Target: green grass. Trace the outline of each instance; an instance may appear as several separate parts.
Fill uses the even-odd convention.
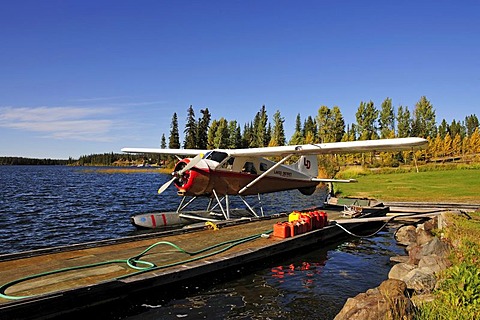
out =
[[[480,203],[480,168],[463,168],[462,167],[446,170],[439,170],[437,169],[429,171],[393,173],[373,173],[367,170],[356,169],[352,172],[348,171],[340,173],[341,177],[355,178],[359,183],[341,184],[335,184],[335,189],[341,197],[359,197],[371,198],[383,201],[427,201],[450,202]]]
[[[414,319],[423,320],[448,319],[480,319],[480,212],[470,214],[472,219],[468,220],[463,216],[450,214],[448,217],[447,222],[446,238],[451,242],[456,244],[450,259],[453,263],[453,266],[444,271],[440,276],[439,287],[434,291],[435,301],[421,305],[417,310]]]

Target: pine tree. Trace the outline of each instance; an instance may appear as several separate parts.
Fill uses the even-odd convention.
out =
[[[332,126],[331,115],[331,111],[327,106],[323,105],[318,109],[318,111],[316,119],[316,123],[318,127],[318,138],[317,140],[322,143],[331,142],[332,142],[333,138],[332,137],[332,131],[331,124]]]
[[[297,114],[294,134],[292,136],[289,142],[289,145],[294,145],[303,144],[304,141],[303,140],[302,130],[301,119],[300,114]]]
[[[371,101],[367,103],[361,102],[356,114],[357,125],[359,130],[358,135],[359,133],[359,140],[367,140],[374,139],[378,138],[376,123],[378,116],[379,111],[375,108],[374,103]]]
[[[256,115],[254,119],[253,128],[254,137],[252,142],[251,147],[262,147],[267,146],[269,141],[267,139],[268,137],[267,132],[267,128],[268,118],[265,105],[263,105],[260,110]]]
[[[397,113],[397,137],[407,137],[411,136],[411,124],[412,122],[410,112],[408,108],[408,107],[403,108],[403,106],[399,106]]]
[[[218,148],[223,149],[228,148],[229,138],[229,136],[228,123],[226,119],[222,117],[218,122],[218,125],[215,132],[214,143],[215,147]]]
[[[332,135],[334,138],[332,142],[340,142],[345,132],[345,122],[343,116],[339,107],[338,106],[334,106],[331,111],[332,117]]]
[[[304,126],[302,132],[303,136],[305,140],[305,143],[315,143],[316,141],[315,142],[317,135],[317,127],[315,121],[312,117],[313,116],[308,116],[304,123]],[[307,142],[307,134],[308,136],[308,141],[310,142]]]
[[[202,116],[198,121],[197,130],[197,137],[196,146],[200,149],[207,149],[208,141],[208,133],[211,117],[211,115],[207,107],[199,112],[203,115]]]
[[[380,136],[382,139],[390,137],[392,130],[394,133],[395,123],[395,118],[394,111],[392,105],[392,99],[387,97],[383,102],[380,110],[378,123],[379,123]]]
[[[208,131],[207,145],[207,149],[214,149],[218,148],[216,144],[215,145],[216,132],[219,125],[219,121],[215,119],[212,122],[210,127]]]
[[[241,142],[242,144],[241,138],[241,134],[239,125],[238,125],[236,120],[233,120],[228,122],[228,142],[227,147],[232,149],[237,148],[241,148]]]
[[[466,116],[465,121],[466,130],[466,134],[469,136],[471,136],[475,130],[475,129],[479,128],[479,121],[476,115],[473,114],[469,116]]]
[[[180,143],[178,127],[178,120],[177,115],[175,112],[172,117],[171,127],[169,141],[169,148],[172,149],[179,149],[180,147]]]
[[[445,138],[446,134],[450,131],[449,125],[447,123],[445,119],[443,119],[441,123],[438,127],[438,133],[442,139]]]
[[[277,110],[273,116],[273,121],[274,123],[271,137],[270,141],[268,145],[271,146],[284,146],[286,141],[285,137],[284,126],[283,127],[284,121],[285,121],[283,117],[281,117],[280,111]]]
[[[187,118],[184,133],[185,133],[184,146],[185,149],[193,149],[197,147],[197,125],[194,112],[192,105],[189,106],[187,113]]]
[[[412,129],[412,135],[425,138],[429,136],[431,137],[436,135],[436,130],[435,111],[432,105],[425,96],[422,96],[416,105],[414,112],[413,122]]]

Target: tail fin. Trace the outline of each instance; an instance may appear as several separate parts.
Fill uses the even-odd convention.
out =
[[[303,173],[304,174],[309,176],[310,177],[316,178],[318,175],[318,166],[317,155],[304,155],[306,156],[301,156],[297,162],[291,165],[292,168]]]

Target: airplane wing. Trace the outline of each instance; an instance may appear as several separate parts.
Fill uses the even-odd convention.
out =
[[[201,153],[205,154],[209,150],[191,149],[173,149],[153,148],[122,148],[121,151],[127,153],[149,153],[153,154],[174,155],[195,156]]]
[[[340,142],[284,146],[236,149],[228,149],[218,150],[226,153],[232,156],[260,156],[264,157],[273,156],[283,156],[291,154],[305,155],[312,154],[340,154],[357,153],[379,151],[400,151],[405,150],[420,149],[424,147],[428,144],[428,140],[421,138],[412,137],[408,138],[401,138]],[[122,148],[121,151],[128,153],[148,153],[170,155],[174,155],[195,156],[201,153],[206,154],[209,150],[187,149],[173,149],[151,148]]]
[[[428,140],[421,138],[412,137],[408,138],[383,139],[375,140],[370,140],[328,143],[298,145],[270,147],[243,149],[239,149],[223,150],[231,156],[282,156],[290,154],[306,155],[309,154],[339,154],[358,153],[378,151],[400,151],[405,150],[420,149],[424,147],[428,144]]]

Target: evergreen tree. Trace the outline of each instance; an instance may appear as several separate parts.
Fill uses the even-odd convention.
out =
[[[410,112],[408,108],[408,107],[403,108],[403,106],[399,106],[397,113],[397,137],[407,137],[411,136],[411,124],[412,122]]]
[[[212,122],[210,127],[208,131],[207,145],[207,149],[215,149],[219,147],[215,144],[215,140],[218,126],[219,126],[219,121],[215,119]]]
[[[475,130],[475,129],[479,128],[479,121],[476,115],[473,114],[469,116],[466,116],[465,121],[466,130],[466,134],[469,136],[471,136]]]
[[[295,129],[294,133],[291,138],[289,142],[290,145],[294,145],[303,144],[303,139],[302,130],[301,119],[300,114],[297,114],[296,119]]]
[[[185,149],[193,149],[197,147],[197,125],[194,112],[192,105],[189,106],[187,113],[187,118],[184,133],[185,133],[184,146]]]
[[[378,116],[379,111],[375,108],[374,103],[371,101],[367,103],[361,102],[356,114],[357,125],[358,127],[359,140],[365,140],[376,139],[378,136],[377,132],[376,123]]]
[[[197,130],[197,139],[196,146],[200,149],[207,149],[208,141],[208,133],[211,117],[211,115],[207,107],[199,112],[203,115],[202,116],[198,121]]]
[[[378,122],[380,131],[380,136],[382,139],[390,137],[392,130],[394,133],[395,123],[395,119],[394,110],[392,106],[392,99],[387,97],[382,104]]]
[[[338,106],[334,106],[331,111],[332,117],[332,132],[333,138],[334,136],[333,142],[337,142],[341,141],[342,138],[345,133],[345,122],[343,116],[339,107]]]
[[[443,139],[449,131],[449,126],[444,118],[441,123],[438,127],[438,133],[440,137],[441,138]]]
[[[214,144],[216,148],[224,149],[229,147],[228,146],[229,140],[229,136],[228,123],[226,119],[222,117],[218,122],[218,125],[216,129],[214,140]]]
[[[162,134],[160,147],[163,149],[167,148],[166,147],[166,141],[165,134]]]
[[[242,143],[241,136],[240,128],[236,120],[233,120],[228,122],[228,140],[227,147],[232,149],[237,148],[241,148]]]
[[[451,136],[452,137],[454,137],[458,134],[462,139],[466,134],[466,130],[463,124],[459,121],[458,122],[454,119],[453,118],[452,122],[449,127],[449,132]]]
[[[270,141],[268,145],[271,146],[284,146],[286,141],[285,137],[284,126],[283,127],[284,121],[285,121],[283,117],[281,117],[280,111],[277,110],[273,116],[273,121],[274,123],[271,137]]]
[[[170,134],[169,141],[169,148],[172,149],[179,149],[180,147],[180,143],[178,127],[178,120],[177,115],[178,114],[174,113],[172,118]]]
[[[316,123],[312,116],[308,116],[304,123],[304,126],[302,131],[304,139],[305,139],[305,143],[312,143],[316,142],[316,137],[318,136]],[[307,142],[307,135],[308,137],[308,141],[310,142]]]
[[[331,111],[327,106],[323,105],[318,109],[318,111],[316,119],[316,123],[318,127],[318,138],[317,140],[322,143],[331,142],[335,139],[332,138],[332,130]]]
[[[432,105],[425,96],[422,96],[416,105],[414,112],[414,116],[412,128],[412,135],[425,138],[431,136],[432,137],[436,135],[436,130],[435,111]]]
[[[253,143],[253,135],[254,137],[253,131],[253,127],[251,123],[249,125],[248,123],[244,125],[244,128],[242,136],[242,148],[246,148],[250,147]]]
[[[260,111],[256,115],[254,119],[253,128],[253,132],[254,134],[250,147],[262,147],[267,146],[269,141],[266,139],[268,138],[267,133],[267,128],[268,118],[265,105],[263,105]]]

